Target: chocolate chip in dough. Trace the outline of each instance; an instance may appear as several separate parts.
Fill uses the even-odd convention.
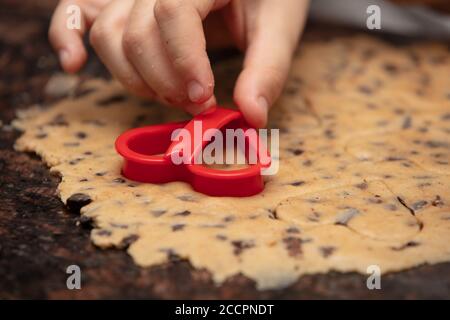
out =
[[[69,163],[71,165],[75,165],[79,163],[79,162],[83,160],[83,158],[75,158],[77,159],[70,160]]]
[[[385,158],[387,159],[383,159],[386,161],[402,161],[406,159],[401,157],[396,157],[393,156],[389,157]]]
[[[368,95],[372,95],[374,90],[369,87],[364,85],[362,85],[358,87],[358,91],[364,94]]]
[[[321,213],[318,212],[313,210],[312,212],[308,214],[307,219],[312,222],[318,222],[320,221]]]
[[[304,165],[302,166],[309,167],[312,165],[312,161],[310,160],[305,160],[302,164]]]
[[[67,126],[69,125],[65,118],[66,117],[62,114],[57,114],[48,124],[48,125],[53,126]]]
[[[177,262],[183,259],[181,257],[179,254],[177,254],[175,250],[170,248],[161,248],[163,249],[159,249],[159,251],[167,254],[167,259],[171,262]]]
[[[63,144],[63,146],[68,147],[77,147],[81,144],[78,142],[67,142]]]
[[[286,229],[286,233],[295,234],[301,233],[300,232],[300,230],[296,227],[288,227],[290,228]]]
[[[126,237],[122,240],[118,246],[118,248],[125,249],[126,249],[133,243],[139,239],[139,236],[135,234],[133,234]]]
[[[178,199],[182,201],[189,202],[196,202],[196,200],[194,196],[187,194],[189,195],[183,195],[177,196]]]
[[[324,258],[328,258],[330,256],[335,252],[336,248],[337,247],[329,246],[323,246],[319,248],[321,254]]]
[[[392,211],[397,211],[397,209],[398,209],[396,205],[392,204],[387,204],[384,206],[387,210]]]
[[[439,207],[441,207],[444,203],[439,195],[436,195],[436,196],[432,203],[432,206]]]
[[[47,138],[48,135],[45,133],[39,133],[35,135],[35,138],[38,139],[43,139]]]
[[[103,229],[98,231],[97,230],[96,235],[104,237],[108,237],[112,235],[111,231]]]
[[[388,74],[393,75],[397,74],[399,71],[399,67],[392,63],[385,63],[383,66],[383,68]]]
[[[185,228],[185,224],[176,224],[172,226],[172,231],[174,231],[174,232],[183,230]]]
[[[297,237],[287,237],[283,239],[286,249],[288,252],[289,256],[293,257],[297,257],[301,256],[302,252],[302,239]]]
[[[328,129],[327,128],[324,132],[325,137],[329,139],[334,139],[336,137],[333,131],[334,130]]]
[[[91,228],[92,228],[93,221],[92,218],[85,215],[81,215],[78,221],[79,221],[82,227]]]
[[[421,201],[418,201],[412,204],[412,209],[415,211],[422,209],[424,207],[428,204],[428,202],[424,200],[419,200]]]
[[[412,125],[412,120],[411,116],[406,116],[403,121],[402,128],[403,129],[409,129]]]
[[[229,223],[227,222],[231,222],[235,220],[235,217],[231,215],[226,217],[223,219],[223,221]]]
[[[216,238],[221,241],[226,241],[228,239],[225,235],[219,234],[218,235],[217,233]]]
[[[67,199],[66,204],[70,211],[74,212],[75,213],[79,213],[81,208],[87,205],[92,202],[92,200],[89,195],[88,195],[81,193],[76,193],[72,195]]]
[[[369,198],[368,201],[369,203],[378,204],[383,203],[383,200],[379,198]]]
[[[433,140],[429,140],[425,142],[425,145],[430,148],[445,148],[450,149],[450,143],[442,141]]]
[[[365,182],[357,184],[354,186],[357,187],[359,189],[364,190],[368,188],[368,184]]]
[[[293,154],[293,155],[298,156],[304,153],[304,150],[300,149],[289,149],[287,150]]]
[[[167,211],[163,209],[159,210],[152,210],[151,213],[154,217],[159,217],[166,213]]]
[[[191,211],[187,210],[185,210],[174,214],[174,216],[189,216],[191,213]]]
[[[249,249],[253,247],[254,247],[254,243],[251,241],[239,240],[235,240],[237,241],[232,241],[232,244],[234,248],[234,254],[238,256],[239,255],[245,250]]]
[[[86,138],[87,136],[88,135],[84,132],[80,131],[75,134],[75,135],[78,139],[82,140]]]

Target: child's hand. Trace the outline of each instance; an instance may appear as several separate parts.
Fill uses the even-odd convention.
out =
[[[69,72],[77,72],[86,61],[86,52],[82,42],[82,34],[90,28],[90,41],[100,58],[114,76],[128,89],[137,95],[155,98],[170,104],[184,106],[190,113],[197,113],[215,103],[214,92],[214,79],[207,54],[202,22],[212,11],[221,10],[237,46],[245,50],[246,55],[243,69],[235,86],[234,99],[248,121],[253,125],[260,127],[266,125],[268,109],[280,94],[290,68],[291,58],[303,26],[309,0],[129,0],[63,0],[55,11],[49,33],[50,41],[59,54],[62,67]],[[78,4],[83,15],[82,31],[66,29],[67,14],[66,9],[68,4]]]

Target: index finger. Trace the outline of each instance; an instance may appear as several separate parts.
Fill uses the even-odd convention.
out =
[[[202,23],[202,19],[212,10],[220,6],[226,4],[229,0],[212,1],[208,0],[195,0],[191,1],[175,0],[160,0],[155,3],[154,11],[155,17],[159,27],[161,36],[169,57],[175,69],[184,81],[189,99],[195,103],[203,103],[212,97],[214,86],[214,79],[209,60],[206,51],[206,43]]]

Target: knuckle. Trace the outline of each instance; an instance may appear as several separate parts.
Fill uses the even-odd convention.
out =
[[[154,7],[154,14],[157,20],[158,19],[169,19],[175,16],[179,11],[182,5],[182,1],[178,0],[157,0]]]
[[[123,36],[122,43],[125,54],[130,55],[138,54],[140,51],[141,46],[143,39],[144,41],[143,36],[141,32],[136,30],[131,29],[127,29],[129,30],[126,30]]]
[[[96,43],[97,44],[108,35],[108,24],[102,21],[96,21],[93,25],[90,31],[89,38],[90,43],[95,47]]]
[[[180,90],[180,88],[177,88],[171,85],[166,83],[167,84],[162,84],[162,87],[160,91],[162,98],[168,103],[172,105],[181,105],[187,101],[187,98],[185,94],[183,94],[183,90]]]
[[[121,83],[128,89],[132,90],[136,90],[144,88],[145,86],[144,82],[138,77],[130,71],[119,75],[118,77]]]
[[[175,69],[180,70],[192,70],[192,66],[195,65],[196,58],[191,56],[187,54],[178,54],[173,58],[172,62]]]

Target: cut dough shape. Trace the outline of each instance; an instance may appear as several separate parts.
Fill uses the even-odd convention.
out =
[[[299,226],[303,230],[324,225],[343,225],[364,236],[382,241],[392,242],[409,240],[420,231],[421,225],[417,218],[411,214],[387,188],[381,181],[374,181],[369,183],[364,182],[356,185],[336,188],[314,193],[306,194],[300,197],[290,198],[282,202],[276,209],[277,217],[282,220]]]
[[[362,135],[350,140],[348,144],[347,150],[356,157],[361,160],[378,161],[401,161],[406,159],[410,160],[428,171],[444,174],[450,174],[450,133],[440,129],[429,123],[429,127],[424,127],[414,130],[395,131],[387,133],[382,133],[374,135]],[[443,117],[443,115],[437,115],[436,118]]]

